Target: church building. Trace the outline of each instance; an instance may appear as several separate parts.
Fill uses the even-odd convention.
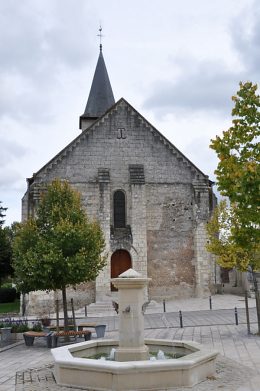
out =
[[[82,132],[66,147],[55,156],[27,181],[28,187],[22,201],[22,220],[34,215],[41,193],[51,181],[57,178],[67,181],[81,193],[83,203],[89,218],[99,220],[104,233],[106,245],[107,264],[94,283],[80,284],[76,293],[72,289],[70,294],[77,298],[76,304],[78,307],[94,301],[105,301],[114,296],[110,280],[129,268],[151,278],[148,293],[150,299],[200,297],[210,294],[215,282],[215,270],[211,255],[205,249],[207,237],[205,227],[215,203],[215,197],[212,190],[213,182],[154,127],[124,98],[115,101],[100,44],[100,51],[96,68],[85,110],[79,119],[79,126]],[[46,295],[33,293],[29,299],[28,314],[34,303],[34,310],[40,300],[49,301]]]

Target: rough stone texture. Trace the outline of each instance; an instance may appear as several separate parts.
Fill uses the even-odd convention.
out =
[[[198,169],[122,98],[115,106],[86,130],[31,178],[28,182],[28,189],[23,199],[23,220],[35,213],[39,199],[39,195],[54,178],[68,179],[72,186],[81,192],[83,203],[90,218],[99,220],[105,235],[106,247],[104,252],[107,256],[107,265],[96,280],[96,299],[100,300],[110,293],[110,258],[116,249],[125,249],[130,253],[133,268],[144,276],[153,278],[149,291],[151,297],[185,297],[208,294],[213,282],[213,270],[211,259],[204,246],[206,241],[205,224],[209,216],[212,203],[212,194],[208,177]],[[126,228],[122,232],[114,229],[113,212],[113,195],[116,190],[124,191],[126,202]],[[35,302],[34,309],[38,308]]]
[[[36,292],[32,292],[26,295],[25,294],[26,306],[26,313],[32,315],[36,314],[40,317],[48,316],[56,311],[56,305],[57,299],[59,304],[59,310],[62,311],[62,300],[61,291],[53,292],[38,291]],[[73,304],[75,309],[82,307],[91,303],[95,300],[95,286],[94,282],[90,283],[83,283],[76,286],[76,290],[73,288],[67,288],[67,294],[68,308],[71,312],[71,300],[73,297]]]

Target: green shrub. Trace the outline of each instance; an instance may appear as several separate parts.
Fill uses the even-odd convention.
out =
[[[37,331],[42,331],[42,326],[40,321],[37,322],[33,324],[34,325],[30,328],[27,320],[21,319],[17,320],[9,318],[5,318],[7,319],[2,319],[0,322],[0,328],[11,327],[11,332],[14,333],[22,333],[30,330]]]
[[[42,331],[42,326],[40,322],[36,322],[38,323],[33,324],[32,330],[35,331],[39,332]]]
[[[5,282],[1,284],[1,288],[12,288],[13,286],[12,287],[12,282]]]
[[[7,319],[2,319],[0,322],[0,328],[3,327],[11,327],[11,332],[14,333],[21,333],[29,330],[28,322],[27,320],[19,319],[17,320],[9,318],[5,318]]]
[[[0,303],[10,303],[15,301],[16,297],[16,289],[14,288],[0,288]]]
[[[11,319],[8,318],[6,319],[1,320],[0,324],[0,328],[12,327],[12,323]]]
[[[11,332],[14,333],[20,333],[25,332],[30,330],[30,329],[27,324],[14,324],[13,323]]]

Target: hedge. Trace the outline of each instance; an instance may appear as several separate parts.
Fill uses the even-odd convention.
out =
[[[0,303],[7,303],[14,302],[17,296],[17,293],[15,288],[0,288]]]

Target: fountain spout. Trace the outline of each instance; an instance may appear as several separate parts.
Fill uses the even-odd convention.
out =
[[[131,309],[130,305],[129,304],[125,309],[125,310],[122,311],[125,313],[129,313]]]

